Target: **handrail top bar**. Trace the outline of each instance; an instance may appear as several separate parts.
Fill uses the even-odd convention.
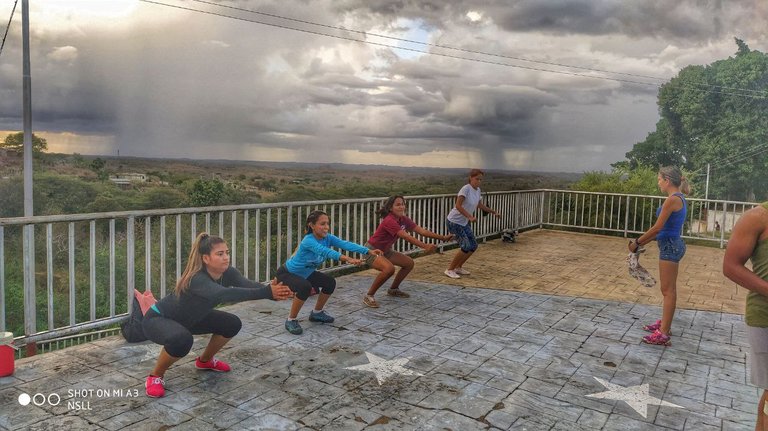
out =
[[[103,219],[121,219],[175,215],[220,212],[226,211],[251,210],[277,208],[288,208],[298,206],[343,204],[355,203],[380,202],[388,197],[375,197],[373,198],[360,198],[335,200],[295,201],[287,202],[248,204],[220,206],[143,210],[57,215],[25,217],[0,218],[0,226],[26,225],[31,224],[88,221]],[[488,195],[495,195],[513,193],[530,193],[543,192],[564,193],[609,196],[622,196],[642,198],[665,198],[663,196],[613,193],[550,189],[532,189],[528,190],[496,191],[484,193]],[[703,201],[722,204],[757,205],[757,203],[750,202],[719,200],[696,198],[687,198],[691,201]],[[456,194],[436,194],[432,195],[424,195],[406,196],[409,199],[456,197]]]
[[[334,200],[297,201],[270,203],[248,204],[206,207],[197,207],[145,210],[138,210],[92,213],[23,217],[0,218],[0,226],[24,225],[29,224],[86,221],[102,219],[126,219],[132,217],[162,216],[219,212],[228,211],[279,208],[286,208],[298,206],[344,204],[374,202],[381,202],[388,197],[374,197],[372,198],[359,198]],[[408,196],[409,199],[455,197],[455,194],[437,194],[433,195],[424,195]],[[489,192],[493,194],[531,192],[527,190],[523,191],[517,191],[508,192]]]
[[[601,195],[623,196],[645,198],[652,198],[663,199],[667,197],[662,195],[651,195],[631,194],[607,192],[596,192],[573,190],[543,189],[535,189],[533,190],[524,190],[527,192],[546,192],[569,193],[582,194]],[[744,205],[759,205],[759,203],[753,202],[710,199],[686,197],[686,200],[691,201],[705,202]],[[488,192],[487,194],[508,193],[506,192]]]
[[[381,200],[383,198],[364,198],[362,199],[328,200],[314,201],[301,201],[235,205],[204,207],[195,207],[148,210],[140,210],[60,215],[26,217],[0,218],[0,226],[40,223],[86,221],[97,219],[107,219],[154,216],[161,216],[206,213],[243,210],[278,208],[312,205],[321,205],[353,203]]]

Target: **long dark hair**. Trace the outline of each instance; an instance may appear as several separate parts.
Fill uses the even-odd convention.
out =
[[[405,202],[404,196],[399,195],[389,197],[386,201],[383,202],[381,206],[377,211],[378,217],[382,218],[386,217],[391,211],[394,204],[398,198],[403,200],[404,204]]]
[[[326,215],[328,214],[321,210],[314,210],[307,216],[305,225],[306,231],[307,232],[304,234],[308,234],[312,233],[312,229],[309,224],[315,224],[319,219],[322,215]]]
[[[222,238],[214,235],[210,235],[206,232],[202,232],[197,237],[192,245],[186,266],[175,287],[175,292],[177,296],[183,294],[188,288],[192,277],[205,266],[202,260],[202,255],[210,255],[214,246],[223,243],[227,243]]]

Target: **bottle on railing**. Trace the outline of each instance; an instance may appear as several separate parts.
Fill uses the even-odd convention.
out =
[[[0,377],[4,377],[12,375],[14,371],[14,362],[15,358],[14,353],[15,348],[13,344],[14,340],[13,333],[9,332],[2,332],[0,335]]]

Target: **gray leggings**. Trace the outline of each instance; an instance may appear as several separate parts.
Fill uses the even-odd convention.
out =
[[[238,333],[242,326],[242,322],[236,315],[218,310],[212,310],[192,328],[187,328],[176,321],[162,316],[152,309],[149,309],[143,319],[142,326],[144,333],[148,339],[163,346],[168,354],[174,357],[185,357],[191,349],[193,342],[193,335],[208,334],[220,335],[226,338],[232,338]]]
[[[307,279],[291,273],[283,265],[278,270],[276,274],[277,280],[287,285],[295,294],[297,298],[303,301],[307,300],[312,292],[313,288],[317,291],[330,295],[332,294],[336,286],[336,282],[334,278],[318,271],[311,273]]]

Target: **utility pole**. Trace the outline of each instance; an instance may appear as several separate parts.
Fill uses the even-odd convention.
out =
[[[29,30],[29,0],[22,0],[22,26],[23,60],[23,145],[24,164],[23,171],[24,195],[24,217],[33,217],[33,174],[31,91],[30,43]],[[35,254],[34,239],[34,224],[24,225],[23,246],[24,286],[24,325],[25,335],[31,335],[36,333],[35,263],[34,258]],[[26,344],[27,356],[36,354],[36,343]]]
[[[708,199],[708,194],[710,178],[710,163],[708,163],[707,166],[706,182],[705,191],[705,200]]]

